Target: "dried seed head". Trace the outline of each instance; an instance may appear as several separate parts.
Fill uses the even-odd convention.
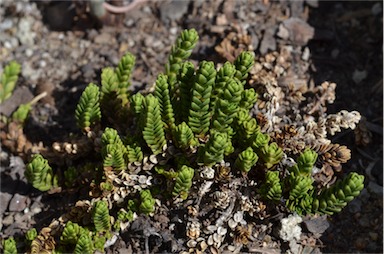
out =
[[[202,169],[200,173],[200,177],[203,179],[210,180],[214,179],[215,175],[215,170],[210,167],[208,167],[204,166],[203,168],[202,166]]]
[[[372,142],[372,132],[369,130],[368,129],[366,125],[366,121],[365,117],[362,117],[362,119],[358,124],[354,131],[355,137],[355,142],[357,145],[366,146]]]
[[[343,110],[336,114],[327,115],[326,122],[327,131],[330,135],[334,135],[336,132],[340,132],[341,128],[348,129],[346,128],[355,129],[357,123],[360,121],[361,117],[360,113],[356,111],[349,112],[345,110]]]
[[[230,202],[229,190],[225,191],[216,191],[212,194],[213,196],[214,202],[214,206],[217,208],[223,209],[227,208]]]
[[[219,181],[228,181],[230,179],[231,175],[231,171],[230,166],[229,166],[225,164],[220,164],[216,169],[216,179]]]
[[[252,226],[250,225],[246,226],[237,226],[235,230],[234,239],[236,243],[239,243],[244,245],[248,244],[248,242],[251,236],[252,232]]]
[[[242,195],[240,199],[240,207],[241,211],[242,211],[246,212],[252,216],[253,216],[254,212],[257,212],[255,204],[253,204],[253,203],[248,196],[246,196]]]
[[[341,170],[341,164],[346,163],[351,157],[351,152],[346,146],[342,146],[338,144],[324,144],[322,145],[315,145],[312,149],[319,154],[319,160],[322,164],[324,168],[324,166],[329,166],[334,170],[338,172]]]
[[[198,213],[198,210],[193,206],[191,205],[187,207],[188,212],[188,216],[189,215],[192,217],[197,217]]]
[[[200,230],[201,226],[200,222],[196,221],[191,221],[187,222],[187,228],[186,226],[187,236],[191,239],[197,239],[200,235]]]

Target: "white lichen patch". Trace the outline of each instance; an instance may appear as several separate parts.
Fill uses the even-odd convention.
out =
[[[287,217],[288,218],[283,218],[281,221],[281,228],[279,232],[279,235],[283,241],[296,241],[300,239],[301,233],[301,227],[298,225],[302,222],[302,218],[296,214],[292,214]]]

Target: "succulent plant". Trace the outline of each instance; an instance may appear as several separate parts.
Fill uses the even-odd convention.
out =
[[[27,179],[35,188],[40,190],[41,191],[46,191],[50,189],[53,185],[54,177],[52,168],[49,165],[47,160],[43,158],[40,154],[35,154],[37,155],[34,155],[31,161],[27,166],[27,168],[25,172],[25,175]]]
[[[195,137],[190,127],[184,122],[180,123],[182,124],[177,125],[174,133],[175,137],[175,142],[176,146],[182,149],[186,149],[192,146],[196,146],[198,144],[198,140]]]
[[[253,53],[246,51],[242,51],[239,56],[235,59],[234,63],[236,70],[235,77],[244,84],[245,84],[249,72],[252,67],[253,67],[254,63],[254,57]]]
[[[100,94],[98,86],[92,83],[90,83],[83,92],[79,102],[76,109],[75,114],[78,126],[83,129],[89,128],[99,122],[101,118],[101,113],[99,104],[99,100]]]
[[[314,199],[312,203],[312,209],[315,213],[332,215],[333,213],[340,212],[347,204],[349,202],[359,195],[361,191],[364,187],[364,176],[358,174],[354,172],[350,172],[345,179],[340,180],[329,188],[324,190],[316,197]]]
[[[308,148],[298,155],[285,153],[276,140],[263,131],[252,111],[258,96],[255,90],[246,86],[249,72],[254,62],[254,55],[250,52],[242,52],[233,63],[227,62],[217,70],[213,62],[201,61],[197,68],[187,60],[198,39],[197,31],[192,29],[183,31],[173,47],[165,67],[165,73],[157,76],[154,91],[131,94],[128,90],[132,70],[135,60],[134,56],[128,53],[122,58],[117,68],[106,67],[102,70],[100,87],[92,83],[88,85],[80,99],[76,112],[77,125],[87,133],[94,132],[93,136],[86,135],[95,143],[95,152],[100,151],[100,159],[93,161],[88,173],[93,190],[91,200],[83,207],[68,214],[63,218],[70,218],[76,214],[92,217],[87,225],[83,220],[67,221],[61,232],[61,245],[71,245],[75,253],[87,253],[102,249],[112,230],[118,230],[138,216],[153,216],[163,199],[171,197],[176,204],[192,197],[197,198],[196,207],[212,186],[216,187],[231,182],[232,176],[242,179],[241,187],[237,180],[216,191],[215,197],[222,199],[214,204],[223,209],[217,217],[217,231],[221,234],[219,239],[226,239],[227,229],[223,226],[239,206],[246,208],[236,222],[243,223],[243,213],[258,210],[253,207],[261,201],[273,206],[284,206],[290,211],[300,214],[331,214],[339,211],[350,201],[359,194],[363,187],[363,176],[354,173],[327,189],[319,189],[314,185],[313,170],[318,154]],[[41,191],[48,191],[54,184],[53,172],[47,161],[40,155],[36,155],[27,166],[26,175],[29,182]],[[63,172],[67,188],[79,176],[74,169],[69,169]],[[296,163],[288,164],[286,158],[297,155]],[[245,188],[247,193],[240,202],[235,201]],[[237,195],[229,195],[227,188],[235,191]],[[195,220],[198,212],[191,211]],[[248,194],[253,192],[258,194],[252,197]]]
[[[1,75],[0,78],[0,103],[4,102],[6,100],[11,96],[17,82],[21,67],[19,66],[21,65],[14,61],[12,61],[7,65],[5,66],[4,71]]]
[[[228,135],[225,133],[218,132],[214,131],[208,141],[205,145],[200,147],[199,152],[199,158],[200,164],[208,166],[211,166],[223,160],[224,158],[225,147],[226,147],[228,139]]]
[[[183,165],[179,171],[177,173],[175,185],[172,194],[175,196],[180,195],[181,199],[186,199],[188,195],[189,189],[190,189],[192,185],[192,181],[194,174],[194,169],[191,168],[185,165]]]
[[[25,235],[26,239],[28,242],[32,242],[37,236],[37,230],[35,228],[31,228],[33,229],[28,230]]]
[[[247,173],[249,172],[251,168],[255,165],[258,159],[258,158],[257,154],[253,151],[251,147],[248,147],[247,149],[240,153],[238,157],[235,162],[235,167],[242,171],[242,172]]]
[[[266,174],[266,178],[264,183],[263,184],[260,189],[260,192],[264,198],[269,200],[276,201],[280,201],[280,200],[282,196],[282,187],[280,182],[279,173],[278,171],[268,171]]]
[[[148,95],[144,102],[144,106],[142,110],[143,124],[143,129],[142,131],[143,137],[152,152],[156,155],[163,152],[164,146],[166,146],[166,142],[164,129],[163,122],[161,118],[161,111],[159,101],[156,97],[152,95]]]
[[[122,97],[123,95],[128,96],[128,89],[131,84],[130,79],[133,68],[135,64],[136,57],[130,53],[129,52],[123,56],[120,61],[115,71],[118,80],[119,86],[118,84],[119,89],[119,93]],[[124,98],[125,100],[129,98]]]
[[[149,214],[153,212],[155,208],[155,200],[152,196],[150,190],[142,190],[140,193],[140,198],[141,202],[139,208],[140,211],[146,214]]]
[[[278,163],[281,159],[283,155],[283,152],[281,148],[274,142],[269,145],[266,145],[260,148],[260,156],[263,160],[265,165],[268,169],[272,167],[274,165]]]
[[[90,254],[94,252],[94,249],[92,240],[91,236],[87,233],[84,233],[80,235],[77,241],[75,248],[73,252],[75,254]]]
[[[94,205],[92,213],[92,217],[95,228],[97,232],[103,231],[107,232],[109,231],[111,227],[110,222],[110,218],[108,205],[106,201],[97,201]]]
[[[171,102],[169,87],[168,82],[168,77],[165,75],[161,74],[157,77],[155,90],[154,94],[157,99],[158,99],[160,107],[161,117],[165,125],[165,129],[169,131],[173,130],[175,126],[175,121],[173,109]]]
[[[296,175],[303,175],[310,176],[312,173],[312,169],[316,161],[318,156],[317,153],[312,150],[308,149],[307,149],[302,153],[301,153],[297,160],[297,164],[294,165],[294,166],[289,170]]]
[[[189,30],[184,30],[178,38],[173,46],[165,68],[166,74],[169,80],[168,81],[170,85],[171,89],[173,89],[175,83],[180,69],[183,62],[185,60],[191,55],[192,51],[195,46],[197,42],[199,37],[195,29],[191,29]]]
[[[74,223],[70,221],[68,221],[65,226],[61,236],[60,239],[63,244],[76,244],[78,240],[79,237],[84,229],[76,223]]]
[[[5,240],[4,239],[2,243],[3,247],[3,253],[6,254],[17,254],[16,242],[13,237],[9,237],[9,238]]]
[[[200,63],[200,64],[198,69],[196,73],[195,80],[191,93],[191,103],[189,111],[188,124],[193,132],[198,137],[203,137],[208,132],[209,128],[211,115],[209,109],[210,99],[213,85],[215,81],[216,71],[213,62],[208,62],[204,61]]]

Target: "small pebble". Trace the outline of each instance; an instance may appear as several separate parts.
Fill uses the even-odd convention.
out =
[[[0,214],[4,214],[4,213],[7,209],[9,203],[12,197],[12,194],[10,194],[6,192],[2,192],[0,196]]]
[[[10,49],[12,48],[12,44],[8,41],[5,41],[4,43],[4,47]]]
[[[170,33],[174,35],[176,35],[178,31],[178,28],[176,27],[171,27],[170,29]]]
[[[39,62],[39,66],[42,68],[46,67],[47,64],[46,61],[42,60]]]
[[[4,166],[8,160],[9,156],[8,153],[4,152],[5,151],[0,151],[0,161],[3,167],[4,167]]]
[[[308,47],[305,47],[305,48],[302,55],[302,60],[307,61],[309,60],[310,55],[310,51]]]
[[[125,26],[130,27],[135,24],[135,20],[131,19],[127,19],[124,24]]]
[[[338,49],[333,49],[331,53],[331,57],[334,59],[335,59],[339,56],[340,50]]]
[[[29,48],[25,50],[25,53],[26,57],[31,57],[33,54],[33,50]]]
[[[112,44],[116,43],[116,39],[113,37],[111,37],[112,35],[106,31],[103,31],[102,29],[101,33],[96,36],[94,40],[95,43],[100,44],[112,45]]]
[[[14,218],[13,214],[11,214],[7,215],[2,221],[2,224],[6,226],[11,225],[13,222],[14,224]]]
[[[304,221],[304,223],[309,231],[313,233],[320,234],[324,233],[329,226],[330,225],[328,221],[326,216],[320,216],[322,217],[314,218]]]
[[[142,10],[143,12],[144,13],[151,14],[152,12],[151,8],[149,6],[145,5]]]
[[[39,207],[35,207],[32,211],[32,213],[37,214],[41,212],[43,210]]]
[[[285,40],[287,40],[289,37],[289,32],[287,28],[282,24],[279,25],[279,29],[277,35],[277,36]]]
[[[20,212],[24,210],[30,202],[28,197],[26,196],[21,195],[17,193],[16,193],[11,200],[9,204],[9,211],[14,212]]]
[[[352,77],[353,81],[357,84],[358,84],[366,78],[368,74],[366,70],[362,70],[362,71],[356,69],[353,74]]]

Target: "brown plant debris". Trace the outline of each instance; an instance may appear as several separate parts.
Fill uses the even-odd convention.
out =
[[[362,117],[361,121],[358,123],[354,131],[355,137],[355,143],[360,146],[365,146],[369,145],[372,141],[372,133],[367,127],[366,122],[366,118],[364,117]]]
[[[223,40],[220,44],[215,47],[216,52],[221,56],[228,61],[233,62],[239,54],[243,51],[247,50],[251,50],[252,52],[252,40],[251,36],[248,35],[243,33],[234,32],[230,32]]]

